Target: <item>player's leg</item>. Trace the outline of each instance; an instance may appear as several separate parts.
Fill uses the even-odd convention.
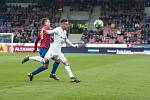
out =
[[[32,81],[34,76],[38,74],[47,69],[48,69],[47,65],[48,67],[48,64],[43,64],[45,65],[41,66],[32,72],[30,73],[28,73],[28,78],[29,76],[30,81]]]
[[[63,53],[60,53],[59,58],[62,62],[64,65],[65,69],[71,80],[71,82],[77,82],[75,83],[81,82],[75,78],[72,72],[70,67],[69,62],[66,58]]]
[[[43,57],[38,56],[34,56],[26,57],[22,60],[22,64],[30,60],[37,61],[43,64],[47,63],[48,62],[50,58],[48,58],[53,56],[52,49],[49,48],[46,54],[49,56],[43,58]]]
[[[51,71],[51,74],[55,74],[58,67],[60,63],[58,60],[56,60],[53,65],[53,67]]]
[[[31,82],[33,80],[33,76],[34,76],[38,74],[47,69],[48,69],[49,61],[47,61],[47,62],[42,65],[44,66],[41,66],[32,72],[28,74],[28,75],[30,79]],[[44,57],[48,50],[44,48],[40,48],[40,51],[39,52],[41,57],[44,58]]]
[[[50,78],[52,78],[56,80],[59,80],[58,76],[57,78],[55,74],[60,62],[61,61],[55,60],[53,61],[55,61],[52,68],[50,75]]]
[[[43,64],[44,62],[45,64],[45,62],[44,58],[43,58],[39,56],[29,56],[31,57],[28,56],[24,58],[23,57],[22,64],[23,64],[28,61],[30,60],[37,61]]]

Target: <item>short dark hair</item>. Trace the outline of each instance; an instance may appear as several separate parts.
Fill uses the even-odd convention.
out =
[[[40,21],[41,26],[44,25],[45,25],[46,20],[50,20],[47,18],[42,18]]]
[[[67,19],[63,19],[62,18],[61,23],[65,22],[69,22],[68,21]]]

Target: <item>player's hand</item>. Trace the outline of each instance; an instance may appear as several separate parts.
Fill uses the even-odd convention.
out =
[[[74,44],[74,47],[79,48],[79,45],[78,44]]]
[[[33,52],[34,53],[38,50],[36,49],[34,49]]]

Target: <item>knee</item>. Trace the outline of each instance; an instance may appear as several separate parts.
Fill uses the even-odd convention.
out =
[[[46,58],[44,58],[44,62],[45,60],[44,64],[47,65],[49,64],[49,60]]]
[[[48,69],[48,64],[44,64],[45,69]]]
[[[48,69],[49,61],[47,58],[44,58],[44,62],[45,60],[44,65],[45,69]]]
[[[63,62],[64,65],[69,66],[69,61],[67,60]]]

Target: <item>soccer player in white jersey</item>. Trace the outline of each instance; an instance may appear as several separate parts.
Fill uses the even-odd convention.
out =
[[[25,62],[29,60],[33,60],[38,61],[44,64],[48,62],[50,60],[48,59],[59,60],[64,64],[66,72],[67,72],[71,80],[71,82],[77,82],[75,83],[81,82],[75,78],[70,68],[69,62],[61,51],[63,44],[67,43],[68,44],[73,47],[78,47],[78,45],[76,44],[72,44],[67,37],[67,32],[65,31],[69,28],[69,24],[68,20],[64,19],[62,20],[61,21],[60,26],[55,28],[56,29],[50,30],[42,30],[43,32],[46,31],[48,35],[49,34],[54,34],[54,41],[52,45],[51,43],[51,46],[46,54],[44,58],[40,57],[27,57],[23,59],[24,61]],[[33,77],[32,74],[31,77]]]

